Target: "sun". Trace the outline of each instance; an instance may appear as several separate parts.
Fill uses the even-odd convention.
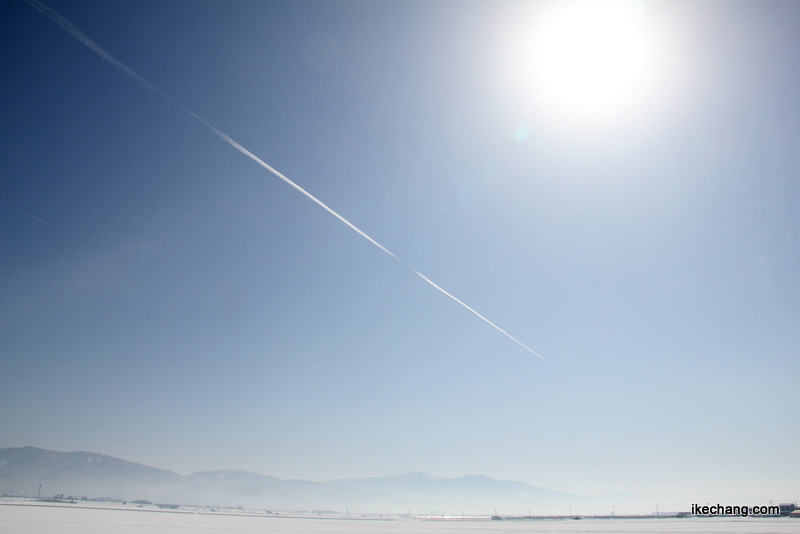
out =
[[[587,116],[608,114],[617,111],[641,89],[647,66],[647,36],[640,11],[634,3],[597,1],[574,4],[552,13],[543,23],[533,44],[534,50],[533,67],[540,97],[563,110]]]

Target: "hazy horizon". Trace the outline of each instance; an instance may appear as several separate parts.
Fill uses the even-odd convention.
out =
[[[5,447],[9,449],[22,449],[30,447],[49,452],[74,454],[75,453],[84,453],[108,456],[136,464],[171,472],[183,477],[204,473],[224,472],[241,473],[247,473],[276,478],[287,481],[332,482],[352,480],[361,480],[399,478],[415,475],[423,475],[432,479],[445,480],[452,480],[468,478],[486,478],[500,482],[520,482],[536,488],[540,488],[578,497],[601,497],[615,495],[627,495],[633,497],[662,498],[661,502],[665,504],[676,504],[685,505],[690,499],[684,495],[662,495],[658,496],[620,492],[612,492],[590,495],[584,495],[563,491],[558,488],[544,487],[530,481],[514,479],[496,479],[481,473],[464,473],[460,475],[445,477],[433,472],[421,471],[411,471],[380,474],[362,477],[343,477],[332,479],[306,479],[295,477],[276,477],[270,473],[265,473],[239,467],[223,468],[208,467],[189,472],[180,472],[167,466],[152,465],[144,464],[124,458],[120,458],[98,451],[55,451],[28,445],[20,447]],[[778,495],[762,495],[750,494],[748,495],[693,495],[694,500],[704,502],[710,499],[744,499],[751,504],[769,501],[792,501],[787,494],[783,500]],[[639,508],[643,506],[651,506],[651,503],[645,504],[628,504],[629,508]]]
[[[330,1],[19,1],[4,2],[1,24],[0,129],[4,173],[0,195],[0,447],[34,446],[57,451],[92,451],[183,474],[204,470],[240,469],[282,478],[320,481],[419,472],[450,478],[477,474],[579,495],[624,493],[688,499],[757,497],[798,499],[800,372],[800,4],[780,2]]]

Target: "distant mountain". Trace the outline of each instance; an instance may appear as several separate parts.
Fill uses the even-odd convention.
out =
[[[41,483],[43,495],[51,496],[57,492],[78,496],[113,497],[126,499],[139,498],[157,491],[168,492],[182,484],[182,477],[176,473],[127,461],[103,454],[83,452],[60,452],[30,447],[0,449],[0,494],[36,495]]]
[[[570,507],[595,509],[606,501],[621,504],[647,501],[645,497],[616,495],[612,500],[567,494],[519,482],[493,479],[482,475],[445,478],[423,473],[361,479],[344,479],[322,482],[282,479],[247,471],[200,471],[186,476],[101,454],[82,452],[59,452],[29,447],[0,449],[0,494],[35,496],[41,483],[43,496],[62,494],[78,497],[112,497],[130,501],[140,499],[161,503],[232,506],[278,510],[334,511],[355,513],[412,510],[414,514],[467,512],[472,514],[511,513],[526,513],[529,508],[536,514],[567,513]]]
[[[468,475],[456,478],[444,478],[424,473],[413,473],[399,476],[360,479],[336,480],[329,484],[360,490],[375,495],[380,495],[392,502],[406,502],[406,508],[430,508],[436,506],[453,510],[469,509],[474,510],[481,509],[488,513],[496,508],[521,510],[530,508],[549,509],[568,503],[576,503],[584,501],[586,497],[567,494],[519,482],[493,479],[482,475]]]

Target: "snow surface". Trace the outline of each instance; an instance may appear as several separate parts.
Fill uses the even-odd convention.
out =
[[[573,533],[712,534],[797,534],[800,520],[787,518],[641,519],[530,521],[452,520],[395,519],[389,520],[350,518],[279,517],[255,512],[162,510],[154,506],[116,505],[93,504],[89,506],[67,504],[56,505],[28,502],[7,502],[0,502],[0,533],[31,534],[96,534],[112,532],[123,534],[185,534],[193,531],[207,534],[247,532],[251,533],[294,534],[453,534],[457,533],[476,534],[531,532]]]

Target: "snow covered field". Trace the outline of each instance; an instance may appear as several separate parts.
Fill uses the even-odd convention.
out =
[[[335,533],[362,534],[446,534],[465,533],[469,534],[530,532],[537,533],[577,533],[710,534],[718,533],[743,534],[795,534],[800,526],[800,521],[788,518],[688,519],[641,519],[538,521],[443,520],[432,521],[419,519],[372,520],[349,518],[274,517],[266,514],[178,511],[115,505],[50,505],[0,502],[0,533],[29,534],[96,534],[112,532],[123,534],[184,534],[192,532],[210,534],[238,532],[288,534],[331,534]]]

